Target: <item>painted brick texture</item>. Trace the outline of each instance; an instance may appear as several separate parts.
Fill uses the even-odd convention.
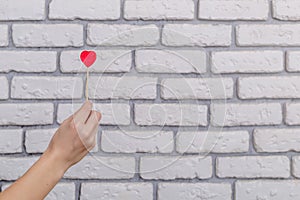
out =
[[[81,162],[69,169],[60,182],[47,196],[47,200],[92,200],[101,199],[124,200],[300,200],[300,63],[300,1],[296,0],[58,0],[0,0],[0,191],[4,190],[24,173],[42,154],[60,124],[80,107],[85,98],[85,68],[78,57],[83,49],[97,51],[97,60],[90,70],[89,95],[95,109],[103,113],[95,147]]]

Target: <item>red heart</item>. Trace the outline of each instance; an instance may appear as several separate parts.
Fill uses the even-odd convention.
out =
[[[86,67],[90,67],[96,60],[97,55],[96,54],[94,51],[83,51],[80,56],[81,61],[83,62]]]

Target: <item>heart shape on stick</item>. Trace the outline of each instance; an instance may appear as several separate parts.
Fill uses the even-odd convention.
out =
[[[96,52],[92,51],[88,51],[84,50],[86,51],[82,51],[80,55],[80,58],[83,63],[87,68],[86,75],[86,84],[85,93],[86,101],[88,101],[89,97],[89,91],[88,93],[89,86],[88,88],[89,72],[89,67],[94,64],[95,60],[96,62],[96,56],[97,58]]]
[[[96,60],[97,55],[96,54],[94,51],[84,51],[80,54],[80,58],[81,60],[88,69],[91,65],[93,65]]]

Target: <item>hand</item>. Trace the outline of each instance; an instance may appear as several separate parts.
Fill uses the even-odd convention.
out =
[[[99,123],[101,118],[101,114],[96,111],[92,111],[92,102],[86,101],[80,109],[73,115],[64,121],[56,132],[51,141],[46,151],[50,153],[55,155],[57,161],[61,162],[66,171],[70,167],[78,162],[95,146],[96,142],[96,136],[98,131]]]

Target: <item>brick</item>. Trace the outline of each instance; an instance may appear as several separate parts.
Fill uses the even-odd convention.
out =
[[[114,20],[119,19],[120,15],[120,0],[91,0],[88,2],[77,0],[52,0],[49,5],[49,19],[61,19],[72,20],[76,19],[93,20]]]
[[[79,199],[86,200],[103,198],[113,200],[118,200],[126,198],[126,199],[137,200],[152,200],[153,198],[153,187],[151,183],[83,183],[81,189],[81,198]]]
[[[36,129],[28,130],[26,131],[25,140],[26,152],[31,153],[42,153],[45,151],[53,136],[57,130],[57,128],[53,129]],[[98,150],[97,143],[96,146],[89,152],[97,152]],[[98,140],[95,141],[98,142]]]
[[[53,116],[54,108],[52,103],[2,103],[4,104],[0,104],[0,125],[43,125],[52,124],[53,122]]]
[[[300,96],[298,93],[300,92],[300,82],[299,77],[295,76],[285,76],[287,77],[279,76],[268,77],[255,77],[243,78],[239,78],[238,83],[238,94],[239,98],[244,99],[248,99],[271,98],[299,98]]]
[[[300,156],[293,156],[292,159],[292,173],[295,177],[300,178]]]
[[[124,6],[124,18],[130,20],[164,20],[168,19],[179,20],[190,20],[194,18],[194,4],[193,0],[166,0],[156,1],[150,0],[152,1],[146,0],[126,0]]]
[[[231,103],[229,104],[211,104],[211,122],[213,126],[237,126],[260,125],[276,125],[281,124],[282,120],[282,109],[279,103],[248,103],[237,104],[239,103]]]
[[[238,153],[247,152],[249,149],[249,133],[246,131],[222,131],[193,132],[181,131],[177,133],[176,140],[176,150],[180,153],[234,153]]]
[[[158,186],[158,200],[168,199],[177,200],[203,199],[218,200],[231,200],[232,193],[231,186],[230,184],[224,183],[159,183]]]
[[[261,25],[257,24],[253,24],[249,25],[238,25],[236,29],[237,41],[238,46],[300,46],[300,39],[298,36],[300,33],[300,26],[296,24],[282,24],[278,25],[266,24]]]
[[[284,156],[239,156],[235,157],[218,157],[216,161],[216,173],[219,178],[288,178],[290,175],[290,162],[288,157]]]
[[[287,71],[292,72],[300,72],[300,67],[298,63],[298,62],[300,59],[300,52],[298,51],[291,51],[287,52],[287,67],[286,65]]]
[[[156,90],[157,78],[154,78],[142,76],[129,76],[125,75],[120,77],[106,76],[91,76],[89,80],[89,84],[90,98],[93,99],[156,99]]]
[[[18,153],[22,152],[22,143],[23,133],[22,129],[1,129],[0,132],[0,153]]]
[[[102,125],[129,125],[130,123],[130,108],[128,104],[122,103],[117,103],[113,104],[107,103],[103,103],[105,104],[96,104],[94,105],[94,109],[99,111],[100,113],[101,111],[102,117],[100,123]],[[59,123],[61,123],[67,118],[77,111],[81,106],[81,104],[74,103],[74,104],[58,104],[57,121]]]
[[[126,156],[118,157],[114,157],[86,156],[77,164],[72,167],[66,172],[64,176],[65,178],[80,179],[129,179],[133,177],[135,172],[135,159],[132,157],[124,157]]]
[[[217,52],[212,52],[212,71],[215,73],[272,73],[284,71],[284,53],[280,51],[221,51]]]
[[[135,56],[136,67],[137,71],[141,72],[152,73],[206,73],[206,54],[204,51],[192,50],[178,50],[174,51],[164,50],[137,50]]]
[[[11,97],[17,99],[78,99],[82,97],[83,91],[83,79],[80,77],[65,77],[59,76],[61,77],[49,76],[25,76],[27,77],[20,76],[16,76],[12,79],[11,88]]]
[[[15,157],[1,156],[0,159],[0,180],[15,180],[22,176],[32,165],[38,158],[39,157]]]
[[[299,12],[300,6],[300,2],[296,0],[273,0],[272,5],[273,3],[273,17],[276,19],[282,20],[295,21],[300,20],[300,16],[298,10]]]
[[[254,144],[256,151],[261,152],[283,152],[294,151],[299,152],[300,150],[300,134],[299,136],[300,129],[255,129],[254,132]]]
[[[171,78],[169,79],[163,79],[161,83],[161,95],[163,99],[227,99],[233,97],[233,86],[234,84],[232,78],[200,78],[202,79],[196,78]]]
[[[102,150],[106,152],[123,153],[134,153],[138,152],[155,153],[172,153],[174,144],[173,136],[173,132],[169,131],[127,131],[121,130],[123,131],[103,131],[101,139],[101,146]]]
[[[56,130],[57,129],[36,129],[32,130],[27,130],[25,136],[25,140],[26,152],[31,153],[41,153],[45,151],[53,135],[55,134]]]
[[[163,45],[168,46],[198,46],[202,47],[213,46],[230,46],[231,42],[231,26],[218,24],[214,25],[208,24],[199,24],[195,25],[191,24],[168,24],[164,25],[162,35],[162,41]]]
[[[8,79],[4,76],[0,76],[0,91],[1,91],[0,95],[0,99],[8,99],[9,95],[9,86]]]
[[[135,115],[134,117],[135,122],[139,125],[158,125],[165,126],[163,125],[178,126],[207,126],[207,108],[205,105],[187,104],[135,104],[134,111]]]
[[[288,200],[292,200],[300,198],[300,182],[296,180],[253,180],[249,181],[238,181],[235,183],[236,193],[236,200],[253,199],[260,199],[281,200],[283,199]]]
[[[285,123],[289,125],[300,125],[300,103],[287,103],[285,107]]]
[[[132,61],[131,54],[132,54],[131,50],[102,50],[98,51],[95,51],[97,55],[97,59],[93,65],[89,70],[91,71],[89,72],[129,72],[131,68]],[[60,68],[62,72],[86,72],[86,68],[82,63],[80,59],[80,55],[81,51],[64,51],[61,53],[60,60]]]
[[[14,24],[12,27],[12,33],[13,43],[18,47],[79,47],[83,46],[83,26],[79,24]]]
[[[195,178],[200,179],[206,179],[211,178],[212,174],[212,161],[211,157],[189,156],[182,157],[176,156],[166,156],[162,157],[156,156],[151,156],[153,157],[147,156],[149,157],[142,157],[140,163],[140,174],[143,179],[153,179],[157,180],[159,179],[168,180],[172,180],[180,178],[181,179],[191,179]]]
[[[56,69],[56,57],[57,53],[53,51],[0,51],[0,72],[8,72],[12,71],[19,72],[54,72]]]
[[[8,26],[6,25],[0,25],[0,47],[8,46],[9,42],[8,33]]]
[[[89,24],[87,30],[87,45],[114,46],[152,46],[158,43],[159,39],[159,28],[155,25],[134,25],[120,24],[122,25],[116,24],[113,25],[109,24]]]
[[[76,191],[75,187],[76,187],[74,183],[58,183],[47,196],[45,199],[46,200],[56,200],[58,199],[62,200],[66,200],[75,199],[75,191]]]
[[[55,200],[59,199],[60,200],[64,200],[75,199],[75,184],[73,183],[58,183],[49,193],[46,197],[45,200]],[[2,190],[3,190],[9,187],[12,184],[6,184],[2,186]]]
[[[199,19],[218,20],[268,20],[269,7],[268,0],[200,0],[199,3]]]
[[[45,19],[45,1],[37,0],[20,1],[18,0],[1,0],[0,3],[1,7],[0,8],[0,21],[5,20],[41,20]]]

